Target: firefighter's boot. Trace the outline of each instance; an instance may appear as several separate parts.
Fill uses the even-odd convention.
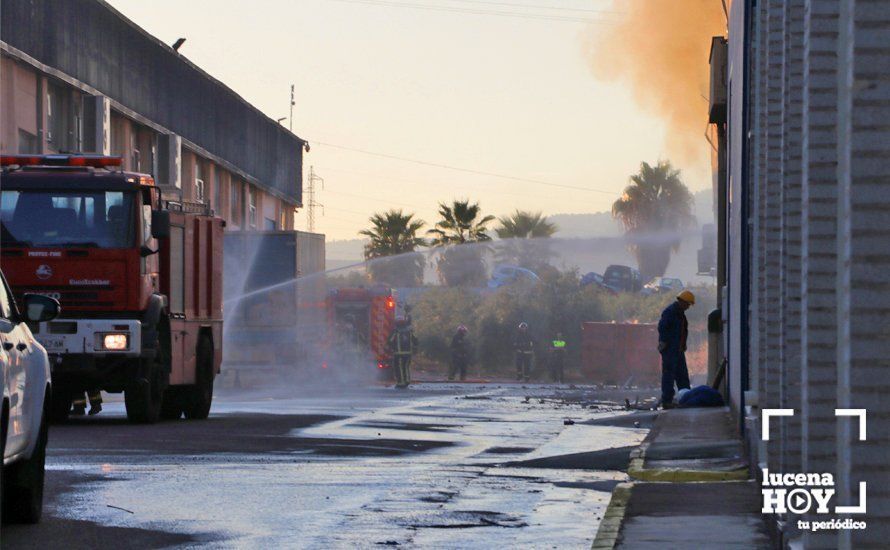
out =
[[[89,393],[89,397],[90,409],[88,414],[91,416],[97,414],[102,411],[102,399],[100,390],[96,390]]]
[[[72,401],[72,408],[70,414],[74,416],[82,416],[86,414],[86,404],[87,400],[85,394],[81,394]]]

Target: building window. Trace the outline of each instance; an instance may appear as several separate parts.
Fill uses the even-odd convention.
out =
[[[264,218],[264,230],[271,231],[277,230],[276,229],[276,223],[274,219],[268,218]]]
[[[22,129],[18,129],[18,153],[23,154],[32,154],[39,153],[39,144],[37,136]]]
[[[256,191],[255,187],[248,185],[248,226],[253,229],[255,229],[257,225],[257,212],[256,195]]]
[[[220,168],[215,166],[214,168],[213,189],[213,200],[212,207],[216,213],[221,213],[221,204],[222,172]]]
[[[47,88],[46,99],[46,138],[47,144],[57,151],[69,150],[72,144],[70,139],[71,127],[73,120],[73,113],[71,113],[70,96],[67,88],[50,83]]]
[[[204,203],[206,196],[205,191],[206,191],[203,171],[201,161],[196,161],[195,166],[195,184],[194,197],[196,202]]]
[[[125,156],[125,143],[124,145],[125,132],[127,124],[125,119],[120,115],[115,112],[112,112],[111,119],[110,151],[112,155],[121,156]]]
[[[139,147],[139,141],[137,136],[137,132],[135,128],[135,124],[131,124],[130,139],[129,145],[131,152],[131,170],[138,172],[142,172],[142,155]]]
[[[240,194],[239,184],[233,179],[230,180],[229,191],[230,221],[235,224],[239,224],[240,218],[239,214]]]
[[[82,103],[79,101],[75,108],[76,111],[74,117],[74,137],[75,145],[74,150],[79,152],[84,150],[84,124],[82,108]]]

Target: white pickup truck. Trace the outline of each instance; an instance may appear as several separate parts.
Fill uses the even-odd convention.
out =
[[[45,453],[47,441],[48,410],[51,393],[50,369],[46,351],[34,338],[28,324],[52,320],[59,314],[59,303],[54,299],[43,295],[25,294],[21,310],[17,308],[5,279],[0,272],[0,366],[2,370],[2,416],[0,420],[0,445],[3,457],[0,490],[2,494],[2,522],[33,523],[39,521],[42,511]]]

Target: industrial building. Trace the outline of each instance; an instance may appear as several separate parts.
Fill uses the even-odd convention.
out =
[[[771,524],[784,542],[818,548],[885,547],[890,537],[890,227],[890,3],[885,0],[737,0],[730,3],[728,39],[716,38],[712,50],[711,121],[720,140],[717,176],[721,252],[719,278],[722,289],[723,334],[731,403],[759,473],[830,472],[835,482],[835,505],[855,507],[831,513],[773,514]],[[797,519],[848,519],[867,522],[866,529],[799,529]],[[789,409],[793,413],[771,419],[768,441],[761,436],[765,409]],[[865,421],[855,416],[864,408]]]
[[[306,143],[244,100],[234,91],[200,69],[171,46],[161,42],[101,0],[13,0],[3,1],[0,38],[0,152],[29,153],[89,152],[123,156],[123,169],[150,173],[164,190],[189,201],[205,202],[227,222],[228,230],[293,230],[295,210],[301,206],[302,156]]]

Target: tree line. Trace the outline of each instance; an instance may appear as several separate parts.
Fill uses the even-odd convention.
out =
[[[537,271],[547,269],[551,255],[546,241],[559,229],[540,212],[515,210],[512,214],[498,218],[483,214],[479,203],[464,199],[439,204],[439,218],[424,238],[421,233],[427,222],[398,208],[371,215],[369,228],[358,232],[369,240],[363,252],[370,276],[376,281],[402,287],[422,285],[427,259],[420,249],[428,246],[436,252],[433,260],[441,283],[447,286],[476,286],[484,283],[486,276],[484,257],[491,250],[491,225],[497,221],[500,225],[492,230],[503,241],[495,250],[496,261]],[[693,197],[680,176],[680,171],[674,168],[669,161],[659,161],[655,166],[642,162],[638,173],[630,176],[630,183],[612,206],[612,215],[624,225],[629,248],[636,258],[641,272],[646,279],[664,274],[670,259],[671,251],[676,251],[680,243],[680,232],[695,225],[695,219],[692,213]]]

